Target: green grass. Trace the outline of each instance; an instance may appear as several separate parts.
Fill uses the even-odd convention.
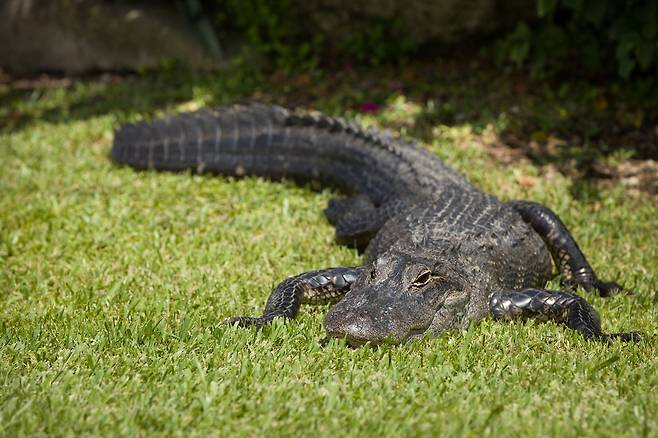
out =
[[[289,88],[268,91],[274,84],[257,81],[242,84],[240,76],[231,72],[213,77],[146,77],[111,83],[90,82],[46,90],[0,90],[0,152],[2,159],[0,214],[0,434],[7,436],[48,434],[77,435],[285,435],[320,433],[324,435],[593,436],[658,436],[658,378],[655,341],[658,280],[658,215],[655,200],[644,194],[629,196],[624,187],[598,184],[563,176],[550,165],[515,164],[508,166],[491,161],[486,144],[503,131],[510,118],[491,105],[467,100],[474,91],[457,76],[417,86],[452,91],[448,98],[464,103],[466,113],[481,104],[480,118],[443,123],[421,97],[394,98],[380,115],[359,118],[365,123],[377,123],[421,134],[431,149],[481,187],[504,199],[525,198],[547,203],[563,217],[603,278],[616,279],[636,291],[635,295],[604,299],[588,295],[608,331],[635,329],[650,334],[640,344],[592,344],[556,324],[483,322],[467,330],[399,346],[352,349],[335,340],[322,347],[324,308],[304,308],[297,320],[258,332],[219,325],[228,316],[259,313],[271,287],[287,276],[310,269],[359,262],[359,254],[333,243],[333,231],[323,218],[322,209],[333,193],[255,178],[238,180],[177,174],[140,173],[114,166],[108,159],[113,130],[121,121],[211,103],[229,102],[247,97],[296,102]],[[358,106],[368,89],[343,87],[327,90],[312,82],[294,90],[315,106],[335,113]]]

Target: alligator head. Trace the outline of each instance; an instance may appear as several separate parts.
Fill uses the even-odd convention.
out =
[[[396,251],[386,253],[364,268],[362,275],[355,281],[350,290],[328,313],[325,320],[325,328],[330,337],[345,338],[351,346],[360,346],[367,342],[372,344],[389,343],[400,343],[423,335],[427,333],[436,335],[452,327],[463,327],[470,297],[470,290],[462,272],[454,266],[454,262],[438,261],[434,258],[406,254]]]

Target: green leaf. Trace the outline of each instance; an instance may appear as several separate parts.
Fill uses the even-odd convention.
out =
[[[531,37],[531,32],[529,28],[525,22],[519,22],[516,27],[513,33],[509,37],[512,44],[516,44],[529,41]]]
[[[618,70],[621,77],[627,80],[635,67],[635,61],[630,56],[625,55],[618,59],[619,63],[619,68]]]
[[[614,19],[609,29],[609,34],[612,39],[619,39],[622,34],[624,33],[626,20],[622,17]]]
[[[644,20],[644,24],[642,29],[642,33],[644,37],[649,39],[653,39],[657,36],[658,32],[658,7],[655,3],[650,4],[645,12]]]
[[[622,35],[617,46],[616,53],[617,51],[617,57],[623,56],[629,53],[641,43],[642,39],[637,32],[627,32]]]
[[[583,8],[582,9],[583,13],[586,20],[598,27],[600,26],[607,10],[608,6],[608,2],[603,0],[586,0]]]
[[[512,47],[510,51],[510,58],[512,62],[519,66],[527,59],[530,48],[530,44],[527,41],[520,44],[517,44]]]
[[[569,8],[577,12],[582,12],[583,6],[583,0],[563,0],[564,5]]]
[[[538,0],[537,5],[537,13],[539,17],[543,17],[552,13],[555,9],[558,0]]]
[[[651,41],[644,40],[635,46],[634,54],[642,71],[646,71],[653,63],[657,52],[655,43]]]

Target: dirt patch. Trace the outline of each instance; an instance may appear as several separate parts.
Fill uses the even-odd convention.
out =
[[[653,196],[658,197],[658,161],[652,160],[634,160],[630,159],[619,163],[611,164],[600,162],[594,162],[591,167],[592,173],[597,177],[614,182],[620,183],[627,187],[648,193]]]
[[[508,134],[491,142],[486,143],[487,152],[496,162],[506,165],[521,163],[526,164],[536,163],[538,160],[550,163],[541,167],[549,166],[566,175],[580,178],[584,177],[604,185],[620,184],[628,188],[629,193],[645,193],[653,197],[658,203],[658,161],[651,159],[625,159],[617,161],[604,158],[580,157],[576,155],[570,157],[560,153],[564,148],[566,141],[554,137],[550,137],[542,141],[531,140],[527,143],[512,134]]]

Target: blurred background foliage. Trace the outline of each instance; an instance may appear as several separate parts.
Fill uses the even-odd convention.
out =
[[[356,62],[360,64],[375,65],[386,63],[398,63],[407,57],[418,53],[422,44],[405,33],[405,29],[397,18],[376,17],[364,15],[349,17],[350,23],[348,31],[329,28],[324,30],[320,29],[307,20],[308,7],[301,7],[299,0],[206,0],[206,8],[212,11],[212,16],[220,34],[238,33],[245,38],[251,49],[273,61],[274,67],[289,72],[305,71],[323,65],[339,62]]]
[[[473,38],[468,36],[469,43],[479,45],[494,58],[498,65],[529,69],[536,78],[565,73],[589,76],[593,75],[616,76],[623,79],[656,77],[658,52],[658,3],[654,0],[536,0],[535,10],[527,17],[506,28],[492,32],[485,31]],[[399,21],[399,17],[380,17],[362,14],[350,16],[349,31],[333,32],[313,26],[313,21],[306,19],[307,11],[298,0],[205,0],[204,6],[211,16],[221,36],[233,32],[242,34],[254,50],[274,61],[275,67],[288,71],[298,71],[337,61],[376,65],[387,63],[402,63],[411,56],[419,56],[435,50],[438,44],[431,38],[419,38]]]
[[[500,40],[497,49],[498,62],[510,62],[517,66],[528,65],[535,74],[549,73],[576,66],[590,72],[603,72],[615,73],[626,80],[633,75],[655,74],[658,54],[658,2],[653,0],[627,1],[603,0],[537,0],[537,24],[531,27],[525,22],[519,22],[514,30]]]

